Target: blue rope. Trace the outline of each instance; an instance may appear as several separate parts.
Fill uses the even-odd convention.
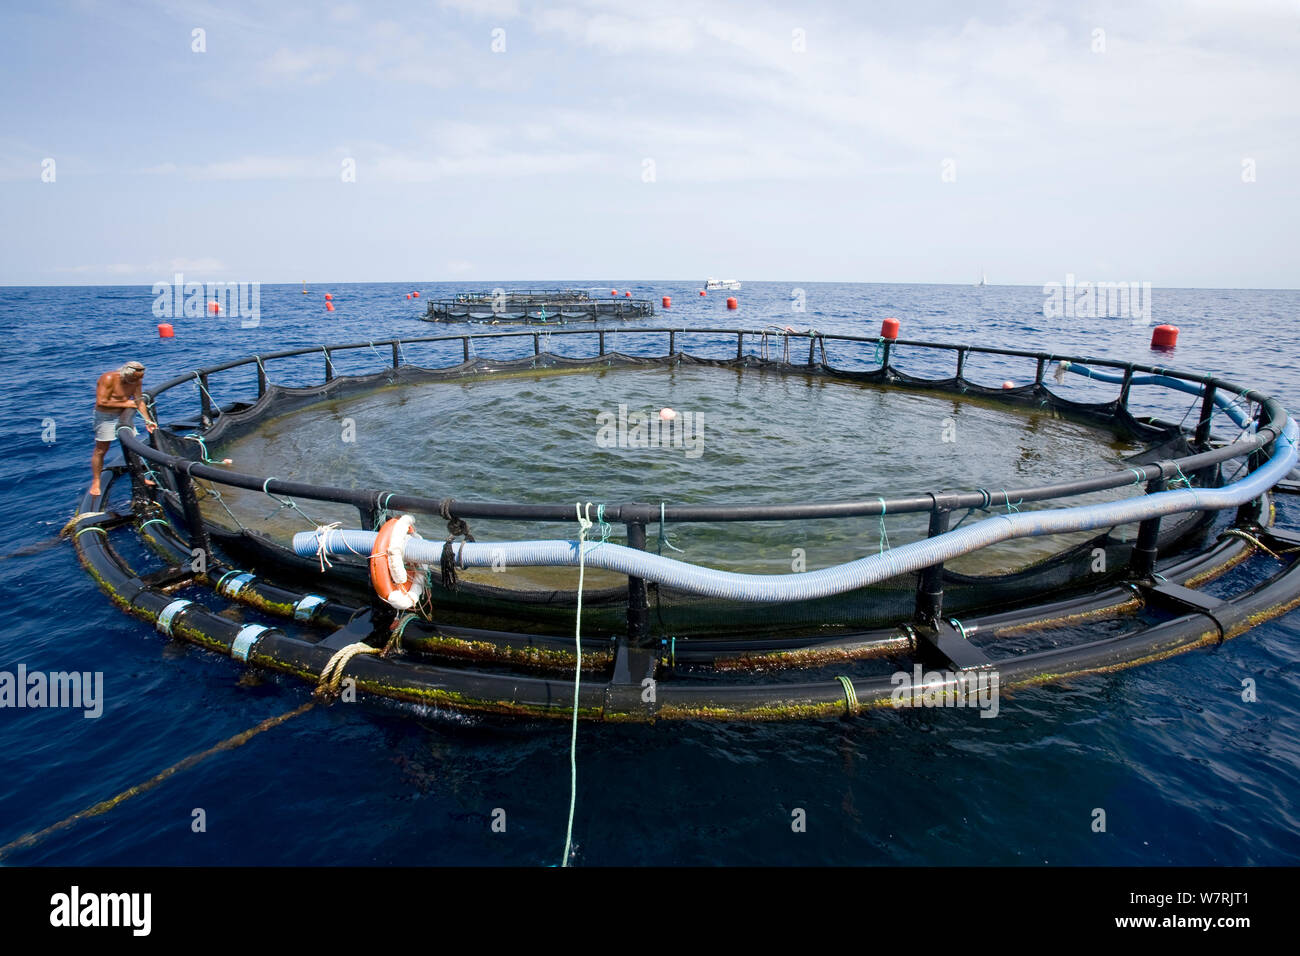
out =
[[[665,503],[661,500],[661,515],[659,525],[659,532],[658,543],[659,541],[658,553],[662,554],[662,547],[666,544],[670,549],[679,553],[685,553],[683,549],[678,548],[671,543],[666,534],[665,527]]]

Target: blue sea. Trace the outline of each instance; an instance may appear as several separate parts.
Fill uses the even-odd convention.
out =
[[[1194,651],[1155,665],[1004,695],[998,720],[980,719],[974,710],[898,711],[811,724],[666,723],[638,726],[585,724],[579,728],[574,864],[1046,865],[1293,864],[1300,861],[1300,615],[1291,614],[1210,651]],[[132,358],[148,365],[147,385],[200,366],[274,349],[459,331],[418,321],[429,298],[498,283],[396,283],[262,286],[258,326],[223,317],[175,318],[176,338],[159,339],[150,287],[0,288],[0,390],[8,424],[0,432],[0,590],[5,595],[0,670],[104,672],[103,715],[89,720],[78,710],[0,709],[0,846],[140,783],[174,762],[308,700],[310,689],[293,679],[251,679],[235,661],[165,639],[148,625],[115,609],[57,536],[89,482],[90,416],[96,377]],[[11,854],[7,863],[54,865],[462,864],[552,866],[562,857],[569,797],[569,727],[565,721],[524,722],[364,705],[322,706],[179,774],[152,790]],[[623,278],[594,283],[557,280],[503,285],[627,290],[674,307],[640,324],[680,327],[785,325],[875,336],[885,315],[900,319],[903,337],[1111,357],[1213,372],[1278,395],[1289,409],[1300,409],[1300,375],[1294,345],[1300,291],[1154,289],[1150,324],[1174,323],[1182,333],[1173,355],[1149,352],[1150,327],[1119,318],[1045,318],[1042,288],[746,282],[742,292],[697,296],[697,281],[642,282]],[[1018,372],[993,364],[970,373],[993,384]],[[1280,523],[1300,528],[1300,507],[1281,497]],[[1242,702],[1242,681],[1254,680],[1258,701]],[[802,809],[807,830],[794,832],[791,815]],[[1092,828],[1098,807],[1106,811],[1105,833]],[[203,833],[191,827],[199,808],[207,821]],[[337,311],[322,309],[327,290]]]

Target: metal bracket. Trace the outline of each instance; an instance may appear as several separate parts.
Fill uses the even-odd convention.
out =
[[[320,642],[317,646],[331,650],[338,650],[351,644],[359,642],[366,642],[374,636],[376,630],[372,613],[369,608],[354,617],[345,625],[334,631]]]
[[[952,668],[959,670],[972,670],[992,667],[993,663],[978,647],[967,640],[958,629],[945,620],[941,620],[933,627],[914,625],[913,630],[917,637],[918,650],[933,657],[939,658]]]
[[[654,680],[657,667],[658,648],[633,647],[625,640],[619,638],[616,649],[613,676],[605,688],[604,705],[606,713],[616,712],[653,714],[657,708],[656,702],[643,700],[643,681],[647,679]]]
[[[172,566],[141,576],[141,582],[147,587],[163,590],[176,585],[192,581],[196,574],[187,566]]]
[[[1139,582],[1139,586],[1148,601],[1175,612],[1203,614],[1211,619],[1219,630],[1221,642],[1227,630],[1215,612],[1226,603],[1211,595],[1169,582],[1156,585]]]

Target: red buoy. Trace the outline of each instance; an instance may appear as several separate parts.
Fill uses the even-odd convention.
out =
[[[617,296],[619,292],[615,289],[611,289],[611,296]]]
[[[221,308],[219,302],[213,301],[208,305],[209,311],[213,314],[219,314]]]
[[[414,291],[412,294],[413,297],[417,298],[421,295],[418,291]]]
[[[158,333],[160,338],[170,338],[174,337],[174,331],[173,326],[169,323],[162,323],[157,325]]]
[[[707,293],[706,290],[699,290],[699,294],[701,297],[706,296]]]
[[[331,293],[326,293],[324,297],[326,301],[332,301],[333,297]]]
[[[409,293],[404,297],[408,300],[410,300],[412,296]]]
[[[729,297],[726,301],[726,305],[729,310],[734,310],[738,308],[738,300],[734,297]]]
[[[671,297],[667,296],[662,296],[662,304],[663,308],[667,309],[671,308]]]
[[[890,340],[896,340],[900,329],[900,323],[898,319],[890,317],[883,320],[881,328],[881,337]]]
[[[1176,326],[1165,324],[1154,328],[1151,341],[1151,349],[1172,349],[1176,346],[1179,330]]]
[[[332,302],[326,302],[326,310],[331,312],[335,310],[335,308]]]

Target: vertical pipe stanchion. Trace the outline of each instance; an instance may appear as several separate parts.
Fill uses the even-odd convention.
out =
[[[942,617],[943,589],[943,563],[937,563],[924,569],[919,577],[916,596],[915,621],[928,627],[935,627]],[[937,504],[930,514],[928,536],[932,538],[948,531],[952,511],[939,507]]]
[[[603,330],[598,332],[598,339],[599,355],[604,356],[606,352],[605,337],[605,333]]]
[[[1126,367],[1122,383],[1120,395],[1117,404],[1117,416],[1127,412],[1127,410],[1134,371],[1133,365],[1129,363]]]
[[[532,335],[534,350],[534,356],[540,356],[540,348],[539,333],[534,332]]]
[[[886,338],[883,343],[882,361],[881,366],[881,371],[887,374],[890,367],[890,355],[893,342]]]
[[[256,361],[257,373],[257,380],[258,398],[261,398],[266,392],[268,385],[267,377],[262,363],[259,356]]]
[[[392,367],[395,369],[399,368],[400,364],[400,350],[398,341],[394,341],[391,345],[392,363]]]
[[[675,331],[669,331],[669,357],[672,357],[675,353]]]
[[[1215,400],[1217,389],[1215,384],[1211,383],[1205,385],[1198,423],[1195,432],[1196,443],[1203,445],[1208,442],[1210,436],[1212,415],[1215,407]]]
[[[814,364],[816,339],[814,333],[810,330],[808,334],[809,336],[809,348],[807,365],[810,367]]]
[[[142,461],[139,456],[127,448],[125,444],[120,442],[119,435],[119,444],[130,475],[132,494],[132,511],[139,515],[148,504],[149,498],[145,490],[145,471]]]
[[[1040,388],[1043,386],[1044,376],[1045,371],[1046,357],[1040,356],[1037,360],[1037,364],[1035,385]]]
[[[200,388],[201,408],[203,417],[210,421],[215,418],[215,410],[210,397],[210,392],[208,386],[208,376],[206,372],[201,372],[198,377]]]
[[[462,336],[463,356],[463,361],[467,364],[470,360],[470,348],[468,336]]]
[[[176,467],[173,472],[189,533],[189,541],[191,548],[200,552],[205,565],[214,564],[210,541],[203,520],[188,467]]]
[[[1135,576],[1144,577],[1151,575],[1155,570],[1157,555],[1157,547],[1161,518],[1157,516],[1141,522],[1130,562],[1131,573]],[[1161,476],[1150,481],[1147,486],[1147,494],[1153,494],[1165,490],[1166,480]]]
[[[744,331],[737,332],[737,358],[738,360],[743,358]]]
[[[638,577],[628,576],[627,626],[629,647],[644,647],[649,645],[649,611],[645,581]],[[630,520],[626,525],[628,547],[644,550],[646,541],[646,525],[644,521]]]
[[[963,379],[965,362],[967,351],[964,347],[957,350],[957,364],[955,376],[955,380],[959,382]]]

